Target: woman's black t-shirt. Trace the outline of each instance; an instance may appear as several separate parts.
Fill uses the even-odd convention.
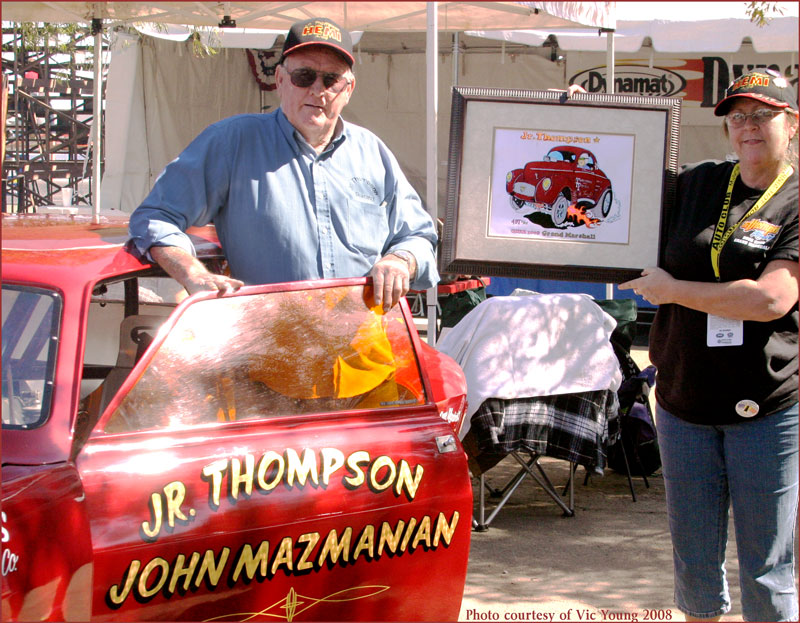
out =
[[[782,318],[768,322],[744,321],[743,345],[707,347],[707,314],[674,304],[659,305],[650,336],[650,358],[657,368],[656,398],[661,406],[674,415],[689,422],[704,424],[722,424],[746,421],[734,408],[741,401],[752,401],[758,405],[757,418],[788,407],[798,401],[798,305]],[[684,167],[679,175],[676,206],[667,216],[662,267],[678,280],[716,282],[711,262],[711,242],[722,208],[734,163],[710,161]],[[767,264],[774,260],[798,261],[798,174],[796,169],[775,195],[757,212],[746,219],[725,244],[719,258],[720,282],[758,278]],[[765,192],[747,187],[739,178],[733,188],[728,224],[737,223]]]

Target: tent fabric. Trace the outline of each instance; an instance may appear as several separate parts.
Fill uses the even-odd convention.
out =
[[[745,38],[750,38],[755,50],[760,53],[798,50],[798,19],[794,17],[773,18],[765,27],[760,27],[746,19],[723,19],[686,22],[682,21],[649,20],[645,21],[618,21],[613,38],[616,52],[638,52],[648,37],[655,51],[664,53],[687,52],[701,53],[706,52],[737,52]],[[467,31],[469,35],[513,43],[537,46],[543,45],[551,36],[555,37],[559,48],[566,51],[606,51],[606,39],[588,31],[565,30],[554,33],[548,30],[535,29],[530,30],[496,31]]]
[[[654,51],[664,53],[721,53],[738,51],[744,40],[749,39],[757,53],[798,51],[798,6],[796,2],[768,3],[776,8],[774,12],[767,11],[769,20],[766,25],[760,26],[748,19],[745,2],[632,2],[617,2],[614,8],[616,22],[614,42],[616,52],[637,52],[649,41]],[[468,34],[496,40],[540,47],[552,36],[557,41],[558,47],[565,51],[606,51],[606,39],[587,29],[561,29],[554,31],[538,28],[529,30],[518,28],[512,30],[490,32],[486,27]]]
[[[198,59],[189,52],[188,43],[141,36],[138,41],[129,38],[114,45],[107,88],[106,163],[102,189],[103,208],[131,212],[144,198],[161,170],[207,125],[233,114],[275,109],[279,103],[275,91],[260,91],[244,49],[222,50],[214,57]],[[392,48],[402,49],[403,35],[365,33],[363,42],[371,48],[381,41],[388,51],[384,53],[356,53],[356,89],[343,114],[346,120],[373,130],[395,154],[410,182],[424,198],[426,174],[426,58],[423,50],[391,54]],[[531,89],[564,88],[564,67],[535,54],[499,59],[496,52],[462,54],[459,60],[459,83],[467,85]],[[439,71],[448,78],[440,80],[438,142],[445,155],[449,141],[450,87],[452,72],[452,54],[442,55]],[[439,168],[439,204],[444,206],[446,189],[446,156],[441,156]]]
[[[17,2],[3,3],[3,19],[13,21],[72,22],[90,22],[92,18],[131,23],[144,22],[216,27],[224,16],[228,16],[241,28],[257,28],[286,30],[293,22],[307,18],[311,15],[325,15],[348,30],[391,31],[425,31],[427,26],[427,2],[224,2],[165,2],[153,3],[107,2]],[[568,26],[614,27],[612,2],[464,2],[439,2],[439,30],[460,31],[474,29],[506,29],[510,27],[533,28],[560,28]]]
[[[222,50],[217,55],[201,59],[194,57],[184,42],[176,43],[148,37],[122,37],[115,42],[107,86],[106,147],[101,203],[105,209],[131,212],[145,197],[163,168],[206,126],[221,119],[238,113],[259,112],[261,108],[261,96],[244,51],[240,49]]]

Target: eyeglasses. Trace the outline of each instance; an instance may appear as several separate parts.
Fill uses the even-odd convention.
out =
[[[755,124],[760,126],[770,121],[775,117],[779,115],[783,112],[770,109],[758,109],[751,113],[732,112],[725,116],[728,127],[739,128],[744,126],[749,117]]]
[[[313,85],[316,81],[318,76],[321,76],[323,85],[325,89],[333,93],[339,93],[351,82],[341,74],[330,72],[319,72],[311,68],[299,68],[292,71],[288,72],[293,85],[300,88],[307,88]]]

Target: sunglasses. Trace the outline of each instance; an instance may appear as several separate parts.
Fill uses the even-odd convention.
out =
[[[310,68],[300,68],[289,72],[290,79],[293,85],[299,88],[307,88],[313,85],[316,81],[319,75],[322,79],[322,83],[325,89],[333,93],[339,93],[351,82],[341,74],[330,72],[319,72]]]
[[[727,114],[725,118],[728,126],[735,128],[739,128],[744,126],[749,117],[755,124],[760,126],[770,121],[775,117],[782,114],[783,111],[778,111],[770,109],[758,109],[751,113],[734,112]]]

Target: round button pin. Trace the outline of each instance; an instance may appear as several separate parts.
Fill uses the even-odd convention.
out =
[[[748,418],[753,417],[757,415],[759,411],[759,405],[755,402],[751,400],[741,400],[736,404],[735,409],[738,415],[742,417]]]

